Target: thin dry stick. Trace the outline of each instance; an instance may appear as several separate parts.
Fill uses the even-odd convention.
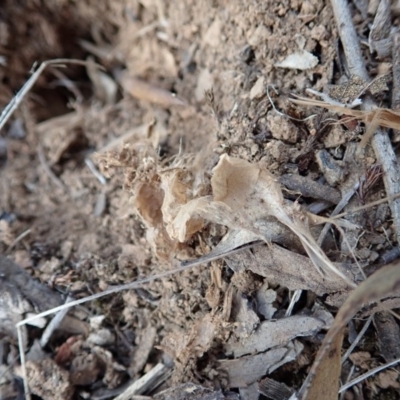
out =
[[[400,193],[393,194],[395,195],[385,197],[385,198],[374,201],[369,203],[362,206],[356,207],[352,209],[339,214],[334,215],[330,216],[330,219],[339,219],[349,214],[358,212],[375,206],[393,200],[400,198]]]
[[[27,230],[20,234],[11,244],[7,249],[5,252],[5,254],[9,254],[12,249],[24,238],[31,233],[31,229],[27,229]]]
[[[137,380],[131,385],[121,394],[113,400],[127,400],[131,399],[134,394],[140,394],[149,389],[154,389],[168,372],[171,369],[162,363],[158,363],[154,368]]]
[[[392,99],[392,109],[396,111],[400,111],[400,32],[396,32],[393,38],[392,57],[392,64],[393,78]],[[398,130],[396,134],[399,134]]]
[[[4,109],[0,116],[0,131],[4,126],[17,108],[19,106],[26,95],[31,89],[36,82],[39,77],[43,72],[47,66],[52,65],[57,67],[61,67],[65,64],[72,64],[87,65],[86,61],[69,59],[55,59],[43,62],[40,66],[25,83],[23,86],[10,102]]]
[[[341,393],[345,391],[351,387],[366,379],[371,376],[375,375],[383,370],[388,368],[400,362],[400,358],[397,358],[397,359],[393,361],[373,369],[364,374],[363,374],[351,381],[344,385],[340,388],[339,393]]]
[[[66,308],[65,310],[59,311],[53,318],[49,324],[48,324],[41,337],[40,342],[41,347],[43,348],[46,346],[54,332],[59,326],[66,315],[68,311]],[[66,303],[72,301],[72,297],[68,296],[65,302]]]
[[[359,182],[357,182],[354,186],[343,195],[342,198],[333,211],[330,216],[332,220],[336,215],[336,219],[338,214],[345,206],[346,206],[351,198],[356,192],[357,191],[359,186]],[[332,224],[328,223],[327,223],[322,230],[317,241],[318,245],[321,246],[326,235]]]
[[[60,80],[60,84],[62,85],[72,93],[75,97],[75,101],[78,103],[82,103],[84,97],[79,89],[75,83],[59,70],[57,69],[52,69],[51,71],[55,76],[57,78]]]
[[[303,291],[302,289],[299,289],[294,291],[292,298],[288,307],[285,314],[285,317],[289,317],[291,314],[295,305],[300,298]]]
[[[16,324],[17,328],[27,324],[36,320],[36,319],[48,316],[62,310],[94,300],[122,291],[127,290],[141,288],[144,284],[182,272],[192,268],[198,265],[197,262],[189,265],[185,265],[157,274],[147,277],[125,284],[113,286],[106,290],[102,292],[94,294],[84,298],[76,300],[70,302],[45,311],[31,317],[25,319],[21,321]],[[242,248],[238,250],[239,252]]]
[[[206,264],[213,261],[238,253],[245,249],[250,248],[258,244],[263,243],[262,241],[253,241],[253,242],[242,245],[234,249],[223,249],[217,248],[221,245],[219,245],[206,255],[205,255],[193,260],[182,261],[180,265],[183,267],[194,267],[200,265]]]
[[[336,23],[344,50],[350,73],[360,77],[366,81],[370,80],[366,69],[364,63],[356,31],[355,30],[347,0],[330,0],[333,10]],[[384,179],[385,187],[388,197],[400,192],[400,173],[396,157],[390,142],[387,132],[378,129],[372,139],[372,145],[379,162],[382,166],[384,173]],[[400,200],[390,202],[391,211],[398,241],[400,244]],[[376,106],[371,98],[366,98],[361,108],[368,111],[372,109]]]
[[[278,94],[278,92],[275,87],[275,86],[270,84],[268,85],[267,86],[267,91],[266,89],[268,99],[271,105],[276,113],[281,116],[286,117],[292,120],[299,122],[303,122],[313,118],[317,116],[316,114],[311,115],[303,119],[298,119],[290,116],[278,110],[275,105],[270,95],[269,90],[270,86],[273,89],[276,94]]]
[[[373,316],[374,315],[371,315],[366,322],[354,341],[353,342],[342,358],[342,364],[345,362],[354,349],[356,347],[368,328],[372,320]]]
[[[106,185],[107,183],[107,181],[105,177],[98,171],[94,165],[94,164],[90,158],[85,158],[85,162],[87,166],[92,173],[98,180],[102,185]]]
[[[27,379],[26,363],[25,356],[25,350],[23,342],[21,326],[17,326],[17,331],[19,350],[19,354],[21,363],[24,389],[25,396],[27,400],[31,400],[31,396]]]
[[[37,150],[38,157],[41,165],[46,173],[54,184],[60,188],[63,192],[67,192],[67,190],[65,186],[61,180],[54,174],[47,162],[45,158],[42,146],[39,143]]]
[[[348,383],[353,375],[356,367],[355,364],[352,364],[350,370],[350,371],[346,379],[346,383]],[[346,392],[342,392],[340,395],[340,396],[339,400],[340,400],[344,399],[345,393]]]
[[[356,256],[354,252],[354,249],[350,244],[343,229],[337,224],[335,224],[336,227],[343,238],[343,239],[349,250],[360,272],[361,276],[365,279],[367,278],[363,269],[359,263]]]

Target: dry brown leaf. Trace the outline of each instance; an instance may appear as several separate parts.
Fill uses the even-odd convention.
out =
[[[178,179],[176,184],[167,185],[172,192],[172,195],[168,190],[164,191],[161,186],[161,180],[159,171],[160,167],[158,161],[153,142],[147,138],[151,134],[150,129],[142,129],[134,135],[135,143],[130,145],[126,144],[119,152],[112,152],[96,156],[100,163],[102,172],[106,174],[114,169],[123,167],[125,171],[125,187],[131,189],[133,195],[131,203],[135,211],[139,216],[146,227],[146,239],[153,249],[156,255],[163,260],[168,260],[176,247],[177,243],[170,238],[165,228],[164,216],[162,208],[164,204],[165,199],[167,199],[167,204],[164,209],[167,209],[168,204],[174,204],[178,197],[181,202],[183,189],[177,188],[180,183]]]
[[[164,195],[162,191],[159,187],[157,183],[152,182],[150,183],[141,183],[136,187],[135,194],[133,201],[134,205],[142,219],[148,227],[154,227],[162,224],[162,215],[161,208],[163,200]]]
[[[398,381],[399,373],[397,370],[391,369],[382,372],[376,376],[376,384],[380,387],[384,389],[391,388],[400,389],[400,385]]]
[[[178,106],[180,107],[188,105],[184,101],[179,98],[172,93],[168,91],[157,87],[139,79],[131,76],[125,73],[123,73],[119,79],[119,82],[124,90],[134,97],[147,102],[158,104],[164,107]]]
[[[146,233],[146,239],[160,259],[164,260],[168,260],[176,247],[177,244],[168,235],[163,222],[163,215],[161,209],[163,203],[164,193],[160,187],[158,182],[139,182],[134,188],[134,192],[133,205],[147,228]]]
[[[352,353],[349,357],[349,358],[354,365],[365,370],[369,369],[371,362],[372,358],[370,353],[365,351],[360,351]]]
[[[263,379],[258,383],[258,392],[263,395],[267,397],[276,400],[285,400],[290,399],[293,394],[294,390],[283,383],[276,381],[268,377],[267,377]]]
[[[327,293],[337,293],[341,295],[334,304],[337,307],[341,305],[351,289],[344,280],[328,280],[319,274],[308,257],[299,254],[288,250],[278,245],[272,243],[268,246],[255,244],[251,251],[247,249],[243,249],[235,255],[229,255],[224,259],[231,269],[235,271],[240,271],[245,268],[250,271],[258,275],[265,277],[267,281],[284,286],[290,290],[309,290],[319,295],[323,295]],[[343,265],[337,264],[336,266],[342,270],[342,272],[358,278],[359,271],[357,265]]]
[[[232,158],[224,154],[213,171],[211,182],[214,198],[207,196],[192,200],[184,206],[182,206],[168,231],[171,232],[171,237],[183,242],[188,237],[188,222],[194,218],[203,218],[227,226],[232,229],[249,231],[259,236],[260,240],[266,240],[262,230],[257,226],[257,221],[268,216],[273,216],[290,229],[297,235],[313,263],[321,273],[325,273],[330,279],[334,279],[332,273],[340,277],[350,285],[355,286],[353,282],[333,265],[320,248],[311,234],[308,227],[308,216],[301,211],[299,207],[287,205],[284,200],[280,185],[260,164],[252,164],[244,160]]]
[[[163,169],[156,153],[155,149],[158,145],[157,135],[152,135],[157,127],[150,124],[140,129],[136,129],[129,138],[133,143],[124,145],[121,150],[97,155],[97,160],[100,164],[103,173],[109,175],[117,168],[123,168],[125,177],[125,188],[130,189],[133,194],[131,203],[135,211],[139,216],[146,227],[146,238],[157,256],[164,260],[171,259],[178,244],[179,232],[175,232],[173,222],[181,208],[193,199],[194,193],[204,193],[204,171],[195,167],[197,159],[192,156],[176,157],[168,169]],[[205,222],[204,218],[188,215],[184,212],[181,218],[188,217],[184,224],[185,229],[184,236],[180,239],[181,243],[204,227]]]
[[[192,193],[193,179],[191,174],[187,170],[180,168],[175,168],[161,173],[161,188],[164,192],[164,197],[161,209],[166,229],[171,238],[175,235],[171,229],[172,223],[182,206],[186,205],[192,198]],[[192,218],[186,222],[186,235],[189,237],[203,228],[204,224],[204,220],[199,218]]]
[[[341,368],[339,356],[333,356],[340,352],[341,344],[343,336],[343,328],[363,306],[369,303],[377,301],[394,293],[400,289],[400,263],[396,262],[382,268],[372,275],[358,286],[350,295],[337,314],[334,322],[324,339],[313,365],[305,382],[300,392],[303,399],[311,400],[324,398],[325,399],[337,399],[337,385],[329,386],[330,392],[321,393],[323,382],[328,382],[324,379],[324,375],[329,374],[329,381],[338,382]]]

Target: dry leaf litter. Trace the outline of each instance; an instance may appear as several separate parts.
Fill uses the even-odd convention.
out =
[[[398,4],[378,12],[377,2],[355,1],[351,11],[359,37],[370,46],[362,49],[370,77],[386,77],[370,85],[347,72],[330,2],[303,1],[224,3],[119,0],[106,2],[57,0],[26,2],[5,1],[0,29],[0,104],[4,107],[27,80],[33,64],[59,57],[86,60],[86,66],[48,67],[0,133],[0,271],[1,275],[0,328],[1,333],[0,398],[14,398],[24,392],[15,325],[25,318],[66,302],[67,295],[79,299],[108,288],[170,270],[178,263],[196,268],[71,309],[46,341],[42,335],[50,318],[42,318],[22,327],[22,341],[26,349],[26,372],[30,393],[43,399],[106,398],[205,399],[286,399],[300,389],[337,311],[366,277],[399,256],[397,227],[386,201],[364,210],[358,207],[385,198],[384,175],[369,141],[377,126],[391,128],[392,145],[397,152],[399,112],[388,96],[397,78],[390,73],[397,66],[391,43],[396,41],[400,13]],[[396,358],[398,322],[387,310],[400,307],[396,293],[360,310],[344,331],[344,352],[354,341],[368,317],[377,312],[374,323],[342,366],[342,381],[346,381],[354,365],[356,376]],[[398,369],[395,365],[347,391],[345,398],[391,398],[399,393]],[[367,112],[357,109],[358,99],[374,94],[380,107]],[[391,30],[383,29],[374,16],[388,13]],[[336,343],[336,359],[340,358],[341,336]],[[354,210],[333,220],[333,214]]]

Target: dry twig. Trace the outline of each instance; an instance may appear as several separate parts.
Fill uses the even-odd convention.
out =
[[[400,362],[400,358],[395,359],[397,360],[392,361],[381,366],[375,368],[363,374],[351,381],[344,385],[340,388],[339,393],[341,393],[345,391],[351,387],[368,378],[382,371],[383,370],[388,368],[399,363]]]
[[[26,95],[32,88],[36,82],[47,66],[52,65],[57,67],[61,67],[65,64],[73,64],[86,65],[86,62],[81,60],[65,59],[56,59],[43,62],[37,70],[30,77],[19,91],[10,102],[4,109],[0,116],[0,131],[4,126],[17,108],[19,106]]]
[[[331,2],[336,22],[350,72],[353,75],[357,75],[366,81],[370,80],[363,60],[356,31],[354,27],[347,0],[331,0]],[[378,129],[372,139],[372,145],[379,162],[383,167],[385,188],[388,196],[392,196],[400,192],[400,173],[396,156],[391,145],[387,132],[381,129]],[[390,202],[390,206],[399,243],[400,241],[400,200]],[[376,105],[371,98],[366,98],[364,104],[360,106],[364,110],[368,111],[376,107]]]
[[[145,390],[153,389],[166,379],[168,372],[170,368],[161,363],[159,363],[151,370],[130,385],[125,392],[115,398],[115,400],[127,400],[131,399],[133,395],[138,394],[142,394]]]
[[[396,264],[380,270],[361,284],[349,297],[343,307],[339,310],[334,323],[325,338],[307,378],[300,391],[301,398],[316,399],[319,393],[324,390],[323,385],[328,365],[330,369],[330,377],[334,382],[338,382],[340,373],[334,353],[338,354],[342,344],[343,332],[343,326],[348,323],[361,306],[368,301],[374,301],[391,292],[396,288]],[[355,75],[369,82],[368,74],[366,70],[348,5],[347,0],[331,0],[332,7],[351,75]],[[383,169],[385,186],[388,198],[400,192],[400,175],[396,157],[386,131],[378,129],[372,139],[372,144],[377,158]],[[400,201],[392,201],[390,205],[398,239],[400,238]],[[368,111],[376,106],[371,98],[367,98],[361,108]],[[337,398],[337,393],[334,385],[329,388],[328,398]],[[341,392],[359,381],[353,381],[341,388]],[[325,356],[330,348],[329,358]],[[396,359],[391,365],[400,361]],[[375,373],[379,370],[374,370],[369,373]],[[357,379],[365,379],[365,375]]]

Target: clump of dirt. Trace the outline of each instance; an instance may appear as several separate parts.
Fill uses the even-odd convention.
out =
[[[328,94],[330,84],[337,84],[343,96],[352,80],[343,81],[345,68],[330,4],[316,0],[212,3],[185,0],[175,4],[157,0],[79,1],[37,2],[5,2],[0,23],[0,105],[5,106],[28,78],[33,64],[54,58],[87,60],[85,65],[48,66],[0,134],[0,252],[16,263],[13,268],[0,257],[0,272],[4,269],[4,316],[0,316],[1,343],[10,358],[16,351],[17,334],[12,327],[31,312],[46,311],[36,294],[22,289],[24,282],[51,287],[56,294],[50,306],[60,305],[68,295],[79,299],[128,282],[167,272],[178,264],[195,268],[74,308],[46,342],[41,337],[44,325],[24,327],[23,342],[27,349],[29,390],[42,398],[114,398],[143,376],[147,386],[131,389],[161,399],[180,398],[183,389],[194,399],[215,392],[223,398],[257,398],[275,384],[289,395],[299,388],[322,338],[316,334],[330,327],[336,307],[340,307],[354,287],[381,264],[389,250],[397,247],[397,235],[387,203],[349,214],[345,219],[326,220],[355,187],[345,206],[348,211],[385,196],[381,167],[372,148],[367,144],[361,157],[357,151],[367,119],[351,113],[339,116],[336,109],[314,111],[290,100],[292,94],[304,95],[307,88]],[[13,380],[24,371],[16,366],[0,386],[3,391],[16,395]],[[380,377],[376,385],[388,391],[397,389],[394,375]],[[36,383],[50,374],[63,379],[62,389]],[[372,75],[390,61],[376,61],[369,53],[367,66]],[[365,37],[367,24],[358,19],[362,9],[353,10],[360,36]],[[353,322],[348,339],[352,340],[362,323]],[[376,11],[370,9],[364,18],[372,23]],[[368,350],[376,359],[379,340]],[[392,25],[398,28],[398,18],[393,10]],[[337,224],[333,229],[322,228],[327,222]],[[383,86],[377,92],[387,102]],[[297,301],[288,295],[295,290]],[[367,93],[361,81],[359,91]],[[10,271],[20,271],[16,279]]]

